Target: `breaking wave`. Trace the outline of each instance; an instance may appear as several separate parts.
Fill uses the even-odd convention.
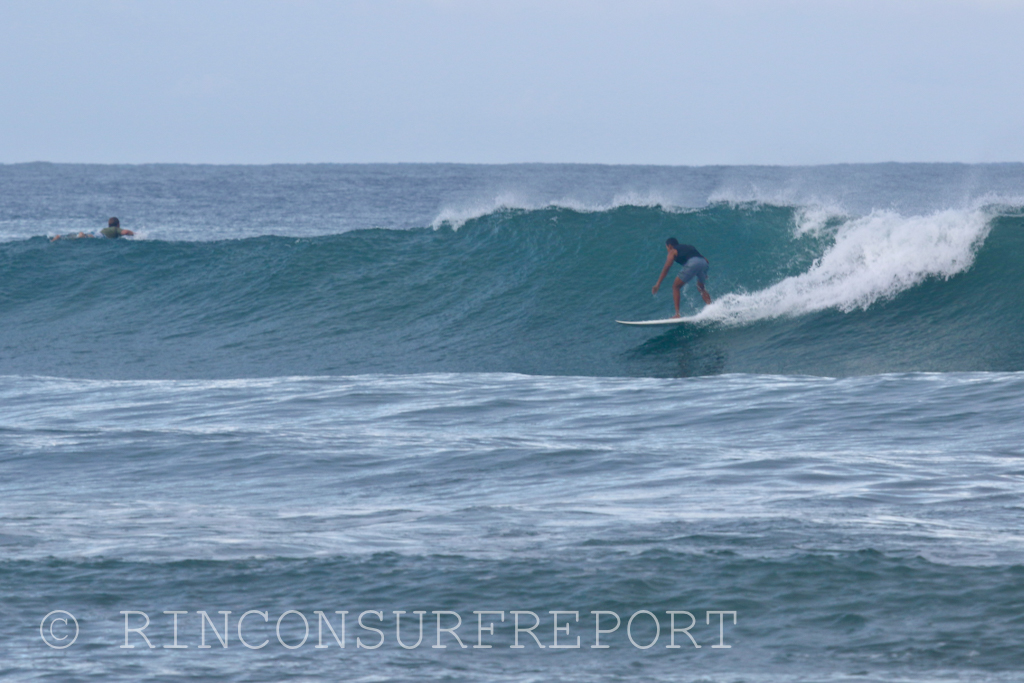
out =
[[[0,244],[1,373],[110,378],[210,378],[410,372],[516,372],[532,374],[612,376],[680,376],[734,372],[840,375],[909,371],[1023,370],[1024,353],[1016,339],[1024,325],[1024,300],[1019,294],[1024,275],[1024,217],[1019,207],[985,206],[908,215],[886,209],[855,217],[827,207],[722,202],[699,208],[666,207],[654,197],[625,196],[608,206],[515,206],[514,197],[496,198],[494,206],[439,215],[433,224],[407,230],[353,230],[342,234],[302,238],[272,236],[203,242],[73,240],[51,243],[43,237]],[[696,245],[711,261],[709,289],[716,302],[704,310],[693,288],[684,289],[684,310],[696,323],[667,330],[623,328],[613,320],[660,318],[672,313],[670,287],[651,297],[668,235]]]

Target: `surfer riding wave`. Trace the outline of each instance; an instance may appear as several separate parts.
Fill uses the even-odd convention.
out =
[[[666,240],[667,258],[657,282],[652,288],[652,294],[656,294],[673,263],[680,263],[683,267],[673,282],[673,292],[675,311],[674,318],[680,318],[680,309],[681,289],[689,281],[696,278],[696,285],[706,306],[711,304],[711,298],[705,287],[709,264],[708,260],[700,254],[694,246],[686,244],[680,244],[676,238],[671,237]]]

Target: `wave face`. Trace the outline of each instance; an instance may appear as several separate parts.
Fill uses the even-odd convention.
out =
[[[880,209],[856,217],[794,205],[722,201],[691,210],[646,206],[503,208],[408,230],[365,229],[301,238],[272,236],[200,242],[74,240],[51,243],[42,237],[0,243],[0,314],[4,321],[0,373],[105,378],[216,378],[392,372],[516,372],[532,374],[611,376],[682,376],[742,372],[841,376],[904,371],[1014,371],[1024,369],[1024,349],[1015,336],[1024,328],[1024,264],[1024,217],[1019,208],[991,205],[907,215]],[[692,285],[684,289],[684,314],[695,315],[695,323],[663,332],[617,326],[613,320],[668,317],[672,311],[670,277],[656,298],[649,293],[664,260],[664,239],[670,235],[696,245],[712,262],[708,287],[716,303],[703,310]]]

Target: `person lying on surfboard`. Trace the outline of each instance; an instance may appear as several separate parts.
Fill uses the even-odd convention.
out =
[[[101,230],[98,234],[93,233],[79,232],[76,236],[69,235],[64,239],[93,238],[102,237],[114,239],[124,236],[134,236],[134,232],[120,227],[119,219],[115,217],[111,217],[108,221],[108,227]],[[52,242],[62,238],[59,234],[51,239]]]
[[[711,303],[711,298],[705,287],[705,282],[709,268],[709,262],[692,245],[680,244],[676,238],[671,237],[666,240],[667,258],[657,282],[652,289],[652,294],[656,294],[673,263],[677,262],[683,266],[673,284],[673,290],[675,309],[675,318],[680,318],[680,293],[683,286],[692,279],[696,278],[696,285],[706,306]]]

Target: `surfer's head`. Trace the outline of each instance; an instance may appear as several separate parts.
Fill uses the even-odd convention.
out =
[[[675,249],[678,249],[679,243],[677,239],[673,237],[671,237],[666,240],[666,245]]]
[[[119,227],[119,219],[116,217],[111,217],[108,221],[108,227]]]

